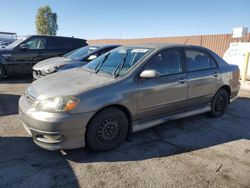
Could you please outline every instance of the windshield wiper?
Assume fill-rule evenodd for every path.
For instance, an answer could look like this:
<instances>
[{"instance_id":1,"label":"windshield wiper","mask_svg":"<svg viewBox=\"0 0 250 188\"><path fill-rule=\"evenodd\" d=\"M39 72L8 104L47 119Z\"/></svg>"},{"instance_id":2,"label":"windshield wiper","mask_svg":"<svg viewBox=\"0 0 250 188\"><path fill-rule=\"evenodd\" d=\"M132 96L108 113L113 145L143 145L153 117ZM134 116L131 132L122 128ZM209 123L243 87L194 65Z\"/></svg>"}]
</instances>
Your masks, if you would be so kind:
<instances>
[{"instance_id":1,"label":"windshield wiper","mask_svg":"<svg viewBox=\"0 0 250 188\"><path fill-rule=\"evenodd\" d=\"M102 62L102 61L96 65L94 69L95 73L97 73L100 70L104 63L107 60L108 57L111 54L108 52L105 56ZM98 68L98 67L100 67ZM100 66L99 66L100 65Z\"/></svg>"},{"instance_id":2,"label":"windshield wiper","mask_svg":"<svg viewBox=\"0 0 250 188\"><path fill-rule=\"evenodd\" d=\"M115 70L113 74L113 76L115 79L118 75L119 77L119 74L122 69L123 68L126 61L127 55L128 55L128 51L127 50L122 60L118 65Z\"/></svg>"}]
</instances>

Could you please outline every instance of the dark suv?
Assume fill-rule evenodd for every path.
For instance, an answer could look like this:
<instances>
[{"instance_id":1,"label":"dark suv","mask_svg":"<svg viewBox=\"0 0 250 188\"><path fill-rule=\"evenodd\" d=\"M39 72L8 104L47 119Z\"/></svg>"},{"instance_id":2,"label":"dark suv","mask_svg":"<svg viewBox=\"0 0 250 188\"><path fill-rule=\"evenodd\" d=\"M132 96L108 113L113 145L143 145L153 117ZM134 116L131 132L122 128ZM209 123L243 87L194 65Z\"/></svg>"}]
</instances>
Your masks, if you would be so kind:
<instances>
[{"instance_id":1,"label":"dark suv","mask_svg":"<svg viewBox=\"0 0 250 188\"><path fill-rule=\"evenodd\" d=\"M32 67L38 62L48 58L57 56L61 56L73 50L87 45L86 40L82 39L67 37L50 36L42 35L33 35L31 36L26 36L19 39L14 42L5 48L0 50L0 80L6 76L11 74L24 73L32 73Z\"/></svg>"}]
</instances>

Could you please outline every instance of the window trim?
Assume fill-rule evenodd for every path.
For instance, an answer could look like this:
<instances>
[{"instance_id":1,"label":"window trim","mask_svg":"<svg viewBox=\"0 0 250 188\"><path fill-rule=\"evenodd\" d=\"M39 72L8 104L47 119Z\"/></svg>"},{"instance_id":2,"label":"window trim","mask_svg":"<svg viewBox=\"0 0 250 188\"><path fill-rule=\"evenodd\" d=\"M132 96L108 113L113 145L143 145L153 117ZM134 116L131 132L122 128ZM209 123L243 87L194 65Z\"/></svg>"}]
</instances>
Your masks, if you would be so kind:
<instances>
[{"instance_id":1,"label":"window trim","mask_svg":"<svg viewBox=\"0 0 250 188\"><path fill-rule=\"evenodd\" d=\"M217 69L219 68L218 63L214 57L207 51L204 49L193 47L185 47L183 48L184 58L186 70L187 73L194 72L202 71L211 70ZM188 69L188 65L186 59L187 58L186 54L186 50L195 51L203 53L209 57L210 61L210 68L204 69L195 70L189 71ZM215 63L216 65L217 66L212 68L211 64L211 60L213 60Z\"/></svg>"}]
</instances>

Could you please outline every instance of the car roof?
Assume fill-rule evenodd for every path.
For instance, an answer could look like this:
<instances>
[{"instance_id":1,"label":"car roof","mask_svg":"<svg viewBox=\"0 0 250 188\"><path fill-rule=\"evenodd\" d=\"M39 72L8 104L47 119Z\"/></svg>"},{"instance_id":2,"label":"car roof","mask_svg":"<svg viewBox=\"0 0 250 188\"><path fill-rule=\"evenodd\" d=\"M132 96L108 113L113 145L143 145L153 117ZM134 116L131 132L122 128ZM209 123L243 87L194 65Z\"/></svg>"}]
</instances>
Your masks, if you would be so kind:
<instances>
[{"instance_id":1,"label":"car roof","mask_svg":"<svg viewBox=\"0 0 250 188\"><path fill-rule=\"evenodd\" d=\"M89 45L89 47L93 47L104 48L109 48L113 47L115 47L113 48L118 47L122 45L112 44L98 44L94 45Z\"/></svg>"},{"instance_id":2,"label":"car roof","mask_svg":"<svg viewBox=\"0 0 250 188\"><path fill-rule=\"evenodd\" d=\"M125 46L131 47L142 48L146 48L161 49L173 47L195 47L202 48L204 47L193 45L185 44L169 43L147 43L143 44L139 44L125 45Z\"/></svg>"},{"instance_id":3,"label":"car roof","mask_svg":"<svg viewBox=\"0 0 250 188\"><path fill-rule=\"evenodd\" d=\"M86 39L72 37L62 36L46 35L25 35L24 37L30 38L31 37L35 37L33 36L38 37L52 37L55 38L53 37L60 38L66 38L75 39L87 41Z\"/></svg>"}]
</instances>

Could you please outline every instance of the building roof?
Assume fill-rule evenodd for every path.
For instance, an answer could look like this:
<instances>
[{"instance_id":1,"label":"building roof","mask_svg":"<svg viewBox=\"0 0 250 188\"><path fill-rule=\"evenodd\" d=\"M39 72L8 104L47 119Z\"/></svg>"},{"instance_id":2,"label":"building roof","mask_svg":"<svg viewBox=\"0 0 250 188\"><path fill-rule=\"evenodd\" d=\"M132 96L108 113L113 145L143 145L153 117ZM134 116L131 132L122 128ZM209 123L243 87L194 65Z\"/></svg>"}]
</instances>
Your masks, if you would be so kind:
<instances>
[{"instance_id":1,"label":"building roof","mask_svg":"<svg viewBox=\"0 0 250 188\"><path fill-rule=\"evenodd\" d=\"M9 34L16 35L16 33L12 32L1 32L0 30L0 34Z\"/></svg>"}]
</instances>

